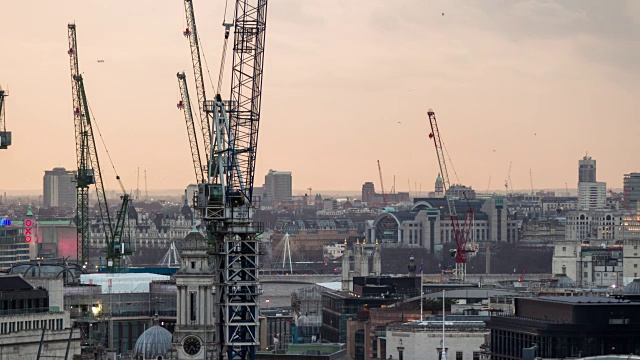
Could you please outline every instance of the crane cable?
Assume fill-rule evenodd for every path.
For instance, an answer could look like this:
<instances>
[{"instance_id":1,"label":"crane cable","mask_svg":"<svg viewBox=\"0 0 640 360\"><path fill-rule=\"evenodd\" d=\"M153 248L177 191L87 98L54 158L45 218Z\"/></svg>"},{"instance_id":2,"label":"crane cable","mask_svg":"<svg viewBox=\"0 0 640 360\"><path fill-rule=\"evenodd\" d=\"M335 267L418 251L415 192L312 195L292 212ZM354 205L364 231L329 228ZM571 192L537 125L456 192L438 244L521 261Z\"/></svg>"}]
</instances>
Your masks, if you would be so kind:
<instances>
[{"instance_id":1,"label":"crane cable","mask_svg":"<svg viewBox=\"0 0 640 360\"><path fill-rule=\"evenodd\" d=\"M93 122L96 126L97 131L108 158L111 165L115 174L116 174L116 177L122 186L120 179L120 178L116 169L113 162L108 149L105 142L100 130L99 127L98 123L93 113L91 106L88 104L89 109L91 116Z\"/></svg>"},{"instance_id":2,"label":"crane cable","mask_svg":"<svg viewBox=\"0 0 640 360\"><path fill-rule=\"evenodd\" d=\"M442 145L449 161L449 163L454 172L455 177L458 182L458 184L461 184L460 180L454 166L452 161L450 157L447 149L445 143L441 140Z\"/></svg>"}]
</instances>

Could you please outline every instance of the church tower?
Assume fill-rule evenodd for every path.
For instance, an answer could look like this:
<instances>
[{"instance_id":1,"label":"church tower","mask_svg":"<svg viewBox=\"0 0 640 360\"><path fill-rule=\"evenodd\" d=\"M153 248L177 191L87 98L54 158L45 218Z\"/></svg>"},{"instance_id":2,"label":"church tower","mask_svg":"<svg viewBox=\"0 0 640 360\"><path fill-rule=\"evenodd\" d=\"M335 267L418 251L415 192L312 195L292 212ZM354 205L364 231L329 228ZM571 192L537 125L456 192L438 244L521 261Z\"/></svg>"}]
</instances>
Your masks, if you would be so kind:
<instances>
[{"instance_id":1,"label":"church tower","mask_svg":"<svg viewBox=\"0 0 640 360\"><path fill-rule=\"evenodd\" d=\"M177 359L207 359L212 358L214 351L214 338L213 297L214 275L208 264L207 241L195 228L181 241L177 244L181 259L181 265L175 276L177 288L177 312L176 325L173 337L173 346L177 354Z\"/></svg>"}]
</instances>

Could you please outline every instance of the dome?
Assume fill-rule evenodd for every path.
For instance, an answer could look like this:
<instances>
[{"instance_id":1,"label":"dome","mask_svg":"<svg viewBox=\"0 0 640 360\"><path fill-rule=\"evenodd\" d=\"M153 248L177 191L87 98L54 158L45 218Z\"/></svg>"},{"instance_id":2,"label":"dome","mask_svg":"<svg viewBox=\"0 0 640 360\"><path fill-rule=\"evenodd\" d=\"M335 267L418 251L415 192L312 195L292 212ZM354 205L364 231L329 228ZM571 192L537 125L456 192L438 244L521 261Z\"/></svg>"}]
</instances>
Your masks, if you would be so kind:
<instances>
[{"instance_id":1,"label":"dome","mask_svg":"<svg viewBox=\"0 0 640 360\"><path fill-rule=\"evenodd\" d=\"M176 246L180 251L189 250L207 250L208 246L205 237L194 227L190 233L182 240L176 242Z\"/></svg>"},{"instance_id":2,"label":"dome","mask_svg":"<svg viewBox=\"0 0 640 360\"><path fill-rule=\"evenodd\" d=\"M622 291L624 295L640 295L640 279L634 279L633 281L625 286Z\"/></svg>"},{"instance_id":3,"label":"dome","mask_svg":"<svg viewBox=\"0 0 640 360\"><path fill-rule=\"evenodd\" d=\"M156 358L160 356L165 357L172 348L172 334L163 327L157 325L148 329L142 333L136 342L133 352L134 358L141 356L145 358Z\"/></svg>"},{"instance_id":4,"label":"dome","mask_svg":"<svg viewBox=\"0 0 640 360\"><path fill-rule=\"evenodd\" d=\"M575 283L571 278L564 274L558 274L554 276L555 280L558 280L551 286L554 288L572 288L577 287Z\"/></svg>"}]
</instances>

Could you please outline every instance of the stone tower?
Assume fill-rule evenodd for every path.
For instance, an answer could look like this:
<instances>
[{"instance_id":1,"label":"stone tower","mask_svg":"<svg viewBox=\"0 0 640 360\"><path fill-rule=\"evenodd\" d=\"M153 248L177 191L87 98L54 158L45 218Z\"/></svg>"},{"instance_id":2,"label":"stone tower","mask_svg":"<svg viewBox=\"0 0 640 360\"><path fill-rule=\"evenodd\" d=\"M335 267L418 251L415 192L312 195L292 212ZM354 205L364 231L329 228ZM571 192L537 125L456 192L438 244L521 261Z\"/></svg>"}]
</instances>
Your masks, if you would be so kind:
<instances>
[{"instance_id":1,"label":"stone tower","mask_svg":"<svg viewBox=\"0 0 640 360\"><path fill-rule=\"evenodd\" d=\"M377 277L381 275L381 259L380 248L377 238L374 252L373 257L373 269L374 273Z\"/></svg>"},{"instance_id":2,"label":"stone tower","mask_svg":"<svg viewBox=\"0 0 640 360\"><path fill-rule=\"evenodd\" d=\"M347 246L347 241L346 238L344 242L345 246L344 251L342 257L342 291L350 291L352 287L352 280L350 272L350 259L349 261L351 251Z\"/></svg>"},{"instance_id":3,"label":"stone tower","mask_svg":"<svg viewBox=\"0 0 640 360\"><path fill-rule=\"evenodd\" d=\"M207 359L212 358L214 351L214 331L213 302L214 274L208 264L207 241L195 228L181 241L177 243L181 258L181 265L175 276L177 288L177 310L176 325L173 337L173 345L177 355L177 359Z\"/></svg>"},{"instance_id":4,"label":"stone tower","mask_svg":"<svg viewBox=\"0 0 640 360\"><path fill-rule=\"evenodd\" d=\"M438 176L435 183L435 197L438 198L442 198L445 196L444 191L444 183L440 173L438 173Z\"/></svg>"}]
</instances>

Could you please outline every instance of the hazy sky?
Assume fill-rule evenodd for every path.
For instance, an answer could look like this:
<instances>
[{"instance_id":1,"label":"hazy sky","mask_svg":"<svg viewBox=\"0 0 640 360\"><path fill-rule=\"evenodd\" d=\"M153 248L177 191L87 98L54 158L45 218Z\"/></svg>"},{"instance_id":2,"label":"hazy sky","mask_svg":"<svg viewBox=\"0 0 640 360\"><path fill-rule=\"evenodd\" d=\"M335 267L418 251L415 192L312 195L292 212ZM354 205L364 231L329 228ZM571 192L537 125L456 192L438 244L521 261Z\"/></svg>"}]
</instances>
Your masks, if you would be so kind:
<instances>
[{"instance_id":1,"label":"hazy sky","mask_svg":"<svg viewBox=\"0 0 640 360\"><path fill-rule=\"evenodd\" d=\"M530 168L535 188L576 187L578 159L587 152L598 161L598 180L620 188L624 173L639 171L640 130L638 93L640 89L640 1L543 1L479 0L475 1L379 0L270 0L269 5L256 185L261 185L268 168L293 171L293 188L358 190L364 181L373 181L379 187L377 160L381 160L386 188L391 187L395 173L397 190L407 190L407 181L422 183L423 191L431 189L438 170L433 143L428 140L427 109L435 109L443 138L461 182L486 191L491 175L491 189L502 189L511 160L513 187L528 190ZM67 22L77 21L80 64L91 106L114 163L128 188L136 188L136 167L147 170L149 189L179 189L194 180L183 114L175 107L179 97L176 72L185 70L189 80L193 80L188 41L181 35L186 25L182 0L138 0L130 1L67 0L61 1L3 1L0 5L0 85L10 90L6 112L8 129L13 132L13 146L0 152L0 190L41 189L44 170L59 166L76 168L67 32ZM217 78L223 34L223 0L195 0L197 22L212 77ZM117 188L117 182L101 143L98 148L107 188ZM230 56L225 79L230 73ZM228 98L228 82L223 95Z\"/></svg>"}]
</instances>

